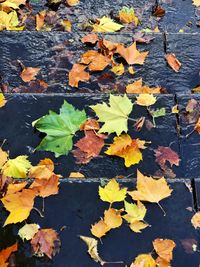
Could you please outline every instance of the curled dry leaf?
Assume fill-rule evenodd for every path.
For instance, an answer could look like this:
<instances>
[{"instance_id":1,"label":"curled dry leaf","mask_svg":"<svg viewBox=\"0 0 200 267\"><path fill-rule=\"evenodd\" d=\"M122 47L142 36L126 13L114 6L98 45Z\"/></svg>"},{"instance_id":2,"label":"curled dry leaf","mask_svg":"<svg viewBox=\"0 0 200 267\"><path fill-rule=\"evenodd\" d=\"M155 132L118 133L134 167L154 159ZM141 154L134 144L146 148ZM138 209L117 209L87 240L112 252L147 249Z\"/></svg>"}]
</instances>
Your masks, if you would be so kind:
<instances>
[{"instance_id":1,"label":"curled dry leaf","mask_svg":"<svg viewBox=\"0 0 200 267\"><path fill-rule=\"evenodd\" d=\"M169 239L162 239L158 238L153 241L153 246L155 250L159 257L169 263L168 264L168 266L173 257L173 249L174 249L176 245L174 241Z\"/></svg>"},{"instance_id":2,"label":"curled dry leaf","mask_svg":"<svg viewBox=\"0 0 200 267\"><path fill-rule=\"evenodd\" d=\"M177 59L175 54L171 53L172 54L166 54L165 57L166 60L169 65L175 72L179 72L180 69L182 65L180 61Z\"/></svg>"},{"instance_id":3,"label":"curled dry leaf","mask_svg":"<svg viewBox=\"0 0 200 267\"><path fill-rule=\"evenodd\" d=\"M165 9L163 8L159 5L155 5L155 7L153 9L152 15L158 17L163 17L165 14Z\"/></svg>"},{"instance_id":4,"label":"curled dry leaf","mask_svg":"<svg viewBox=\"0 0 200 267\"><path fill-rule=\"evenodd\" d=\"M34 236L39 230L39 228L40 228L38 224L25 224L18 232L18 234L23 241L26 240L31 240Z\"/></svg>"},{"instance_id":5,"label":"curled dry leaf","mask_svg":"<svg viewBox=\"0 0 200 267\"><path fill-rule=\"evenodd\" d=\"M80 64L74 64L72 68L69 73L69 85L73 87L78 87L80 81L85 82L90 80L90 74L87 72L85 70L87 66Z\"/></svg>"},{"instance_id":6,"label":"curled dry leaf","mask_svg":"<svg viewBox=\"0 0 200 267\"><path fill-rule=\"evenodd\" d=\"M143 159L142 154L140 150L146 148L145 145L146 141L145 141L138 139L131 139L131 137L127 134L123 134L118 137L114 137L114 143L110 145L110 146L107 151L104 152L108 155L117 156L123 158L124 158L126 167L130 167L132 165L137 164Z\"/></svg>"},{"instance_id":7,"label":"curled dry leaf","mask_svg":"<svg viewBox=\"0 0 200 267\"><path fill-rule=\"evenodd\" d=\"M142 78L140 79L133 82L133 83L126 86L126 92L129 93L139 94L143 93L144 94L148 93L153 94L159 94L161 89L161 87L152 87L152 88L146 85L141 84L143 83Z\"/></svg>"},{"instance_id":8,"label":"curled dry leaf","mask_svg":"<svg viewBox=\"0 0 200 267\"><path fill-rule=\"evenodd\" d=\"M101 200L107 202L111 203L124 201L127 192L127 188L122 188L121 190L119 184L115 179L111 179L104 188L100 186L99 187L99 195Z\"/></svg>"},{"instance_id":9,"label":"curled dry leaf","mask_svg":"<svg viewBox=\"0 0 200 267\"><path fill-rule=\"evenodd\" d=\"M50 228L48 229L41 229L36 233L31 241L31 245L35 256L36 256L40 257L45 255L49 257L50 259L58 253L60 248L61 243L57 232L54 230Z\"/></svg>"},{"instance_id":10,"label":"curled dry leaf","mask_svg":"<svg viewBox=\"0 0 200 267\"><path fill-rule=\"evenodd\" d=\"M99 39L97 35L95 34L89 34L87 35L86 35L81 38L81 42L83 43L87 43L96 44L96 43Z\"/></svg>"},{"instance_id":11,"label":"curled dry leaf","mask_svg":"<svg viewBox=\"0 0 200 267\"><path fill-rule=\"evenodd\" d=\"M156 161L159 165L161 169L165 170L167 168L166 164L167 160L170 164L172 168L173 165L179 166L180 160L179 155L173 150L169 147L167 147L159 146L158 148L154 150L156 159Z\"/></svg>"},{"instance_id":12,"label":"curled dry leaf","mask_svg":"<svg viewBox=\"0 0 200 267\"><path fill-rule=\"evenodd\" d=\"M195 229L200 228L200 212L198 212L192 217L191 222Z\"/></svg>"},{"instance_id":13,"label":"curled dry leaf","mask_svg":"<svg viewBox=\"0 0 200 267\"><path fill-rule=\"evenodd\" d=\"M0 109L1 107L2 109L3 105L4 107L7 102L7 100L6 100L4 95L2 94L4 93L0 93Z\"/></svg>"},{"instance_id":14,"label":"curled dry leaf","mask_svg":"<svg viewBox=\"0 0 200 267\"><path fill-rule=\"evenodd\" d=\"M17 251L18 247L17 243L7 248L0 251L0 266L3 267L8 267L9 263L7 262L12 253Z\"/></svg>"},{"instance_id":15,"label":"curled dry leaf","mask_svg":"<svg viewBox=\"0 0 200 267\"><path fill-rule=\"evenodd\" d=\"M25 67L21 73L20 75L21 79L25 82L29 82L33 80L36 80L36 77L35 76L39 73L40 69L41 68Z\"/></svg>"},{"instance_id":16,"label":"curled dry leaf","mask_svg":"<svg viewBox=\"0 0 200 267\"><path fill-rule=\"evenodd\" d=\"M147 107L155 104L157 100L156 97L155 98L152 94L148 94L144 93L146 94L141 94L138 96L137 96L136 100L136 104L141 106L145 106Z\"/></svg>"}]
</instances>

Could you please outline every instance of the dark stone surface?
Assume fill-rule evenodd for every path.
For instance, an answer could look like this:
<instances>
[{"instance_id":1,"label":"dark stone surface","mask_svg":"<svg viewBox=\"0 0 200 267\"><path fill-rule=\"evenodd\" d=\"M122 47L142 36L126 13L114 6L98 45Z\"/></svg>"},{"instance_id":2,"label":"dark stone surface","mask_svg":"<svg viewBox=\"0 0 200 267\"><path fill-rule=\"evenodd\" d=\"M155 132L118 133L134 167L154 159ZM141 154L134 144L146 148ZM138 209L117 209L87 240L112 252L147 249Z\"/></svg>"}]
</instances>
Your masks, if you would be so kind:
<instances>
[{"instance_id":1,"label":"dark stone surface","mask_svg":"<svg viewBox=\"0 0 200 267\"><path fill-rule=\"evenodd\" d=\"M196 205L198 210L200 211L200 179L198 178L199 179L195 179L195 183L196 195Z\"/></svg>"},{"instance_id":2,"label":"dark stone surface","mask_svg":"<svg viewBox=\"0 0 200 267\"><path fill-rule=\"evenodd\" d=\"M92 180L92 182L72 182L66 181L61 182L59 195L50 197L45 200L45 217L42 219L33 211L28 222L37 223L44 228L53 228L58 231L65 225L66 229L60 233L62 244L60 253L54 258L52 262L45 259L30 259L30 249L27 244L21 245L21 251L18 255L18 263L17 267L51 267L98 266L100 265L92 261L88 255L86 246L83 241L79 240L78 235L92 236L90 233L90 225L95 223L103 215L103 211L108 208L109 205L99 199L98 194L98 190L99 182ZM198 243L199 239L197 232L192 226L190 221L193 214L185 209L188 207L193 207L193 202L192 197L185 185L183 180L171 180L170 187L173 189L172 196L160 202L168 215L164 217L162 212L156 204L145 204L148 210L145 219L152 226L146 229L140 234L132 233L125 221L122 227L110 231L106 237L102 239L103 244L99 243L99 252L102 258L108 261L117 261L121 260L125 263L117 266L130 265L133 260L138 254L145 253L149 253L153 250L152 245L152 241L156 238L164 238L173 239L177 245L174 251L174 259L172 263L174 267L180 266L184 267L193 266L198 266L199 262L199 254L187 254L182 245L182 240L187 239L195 239ZM0 242L1 246L6 246L6 243L13 243L15 239L15 235L20 225L16 225L12 232L9 226L1 230L1 237ZM131 190L134 189L134 180L127 182L121 182L123 186L127 187ZM41 209L42 201L40 198L35 205ZM1 212L1 225L5 217L5 212ZM122 207L122 205L114 205L116 207ZM116 266L114 263L107 266ZM25 251L26 257L21 253Z\"/></svg>"},{"instance_id":3,"label":"dark stone surface","mask_svg":"<svg viewBox=\"0 0 200 267\"><path fill-rule=\"evenodd\" d=\"M92 160L88 165L77 165L71 153L67 156L63 156L55 159L52 153L46 152L37 152L33 153L34 149L39 143L42 136L30 125L33 121L46 114L50 109L57 112L65 99L79 109L86 109L87 115L94 116L88 105L99 103L108 99L108 95L92 95L88 94L74 95L40 95L21 94L17 95L7 95L8 101L7 105L0 110L0 128L4 130L0 134L0 140L8 139L3 148L10 150L10 156L14 157L21 154L25 154L29 155L32 161L36 164L42 157L50 157L55 161L57 171L67 177L71 171L80 171L87 177L113 177L117 175L126 175L135 174L137 167L152 175L159 170L159 166L155 163L155 159L153 150L159 146L169 146L179 153L178 140L176 129L176 118L175 114L171 114L171 109L174 105L174 98L169 95L160 95L154 108L166 107L167 115L156 119L157 127L149 131L144 127L140 132L135 132L133 129L134 122L129 121L129 133L132 137L152 142L147 149L143 150L143 161L129 168L125 168L123 160L117 157L111 157L106 155L102 152L100 157ZM146 109L135 105L130 116L135 119L144 116L148 117ZM180 169L176 167L173 169L179 178ZM105 144L111 144L113 139L107 139ZM74 143L82 136L79 134L74 139ZM107 148L105 147L103 151Z\"/></svg>"}]
</instances>

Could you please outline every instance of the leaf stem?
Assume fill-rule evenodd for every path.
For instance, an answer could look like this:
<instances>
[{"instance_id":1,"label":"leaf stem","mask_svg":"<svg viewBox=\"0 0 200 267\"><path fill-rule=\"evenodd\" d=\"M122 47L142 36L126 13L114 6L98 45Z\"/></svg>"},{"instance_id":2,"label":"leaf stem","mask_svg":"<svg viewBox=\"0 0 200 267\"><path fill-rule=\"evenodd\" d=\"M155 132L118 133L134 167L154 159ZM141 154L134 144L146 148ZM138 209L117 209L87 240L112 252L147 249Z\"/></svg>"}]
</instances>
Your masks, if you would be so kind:
<instances>
[{"instance_id":1,"label":"leaf stem","mask_svg":"<svg viewBox=\"0 0 200 267\"><path fill-rule=\"evenodd\" d=\"M35 207L33 207L33 211L34 210L39 214L41 218L44 218L44 216L40 210Z\"/></svg>"},{"instance_id":2,"label":"leaf stem","mask_svg":"<svg viewBox=\"0 0 200 267\"><path fill-rule=\"evenodd\" d=\"M103 265L106 264L123 264L125 262L121 261L111 262L105 262L104 260Z\"/></svg>"},{"instance_id":3,"label":"leaf stem","mask_svg":"<svg viewBox=\"0 0 200 267\"><path fill-rule=\"evenodd\" d=\"M159 202L157 202L157 204L162 211L164 215L165 216L166 216L166 212L165 211Z\"/></svg>"},{"instance_id":4,"label":"leaf stem","mask_svg":"<svg viewBox=\"0 0 200 267\"><path fill-rule=\"evenodd\" d=\"M187 138L196 131L195 130L194 128L192 131L185 136Z\"/></svg>"},{"instance_id":5,"label":"leaf stem","mask_svg":"<svg viewBox=\"0 0 200 267\"><path fill-rule=\"evenodd\" d=\"M128 120L135 122L138 120L128 117Z\"/></svg>"}]
</instances>

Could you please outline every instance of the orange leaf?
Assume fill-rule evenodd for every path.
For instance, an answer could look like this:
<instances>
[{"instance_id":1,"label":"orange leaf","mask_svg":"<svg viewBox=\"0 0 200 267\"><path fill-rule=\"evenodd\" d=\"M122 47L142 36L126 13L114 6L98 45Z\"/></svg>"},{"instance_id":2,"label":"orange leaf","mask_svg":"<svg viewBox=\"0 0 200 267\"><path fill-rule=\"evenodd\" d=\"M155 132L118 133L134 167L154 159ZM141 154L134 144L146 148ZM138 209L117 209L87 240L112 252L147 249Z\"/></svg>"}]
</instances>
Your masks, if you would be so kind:
<instances>
[{"instance_id":1,"label":"orange leaf","mask_svg":"<svg viewBox=\"0 0 200 267\"><path fill-rule=\"evenodd\" d=\"M54 163L50 158L46 158L42 160L41 159L38 165L41 166L41 165L45 165L49 170L53 172L54 170Z\"/></svg>"},{"instance_id":2,"label":"orange leaf","mask_svg":"<svg viewBox=\"0 0 200 267\"><path fill-rule=\"evenodd\" d=\"M100 129L99 122L95 119L88 119L85 123L80 126L80 130L86 130L84 131L93 130L98 130Z\"/></svg>"},{"instance_id":3,"label":"orange leaf","mask_svg":"<svg viewBox=\"0 0 200 267\"><path fill-rule=\"evenodd\" d=\"M79 82L82 81L82 82L90 80L90 74L84 70L88 67L81 64L74 64L72 68L69 73L69 85L73 87L78 87Z\"/></svg>"},{"instance_id":4,"label":"orange leaf","mask_svg":"<svg viewBox=\"0 0 200 267\"><path fill-rule=\"evenodd\" d=\"M44 10L40 12L36 15L36 30L39 31L41 30L44 25L44 21L46 16L46 10Z\"/></svg>"},{"instance_id":5,"label":"orange leaf","mask_svg":"<svg viewBox=\"0 0 200 267\"><path fill-rule=\"evenodd\" d=\"M126 92L128 93L132 93L136 94L145 93L155 94L160 93L161 88L159 87L155 87L149 88L151 87L144 85L143 87L142 82L143 84L142 78L138 80L133 82L133 83L126 86Z\"/></svg>"},{"instance_id":6,"label":"orange leaf","mask_svg":"<svg viewBox=\"0 0 200 267\"><path fill-rule=\"evenodd\" d=\"M110 59L94 50L90 50L88 51L82 55L81 59L81 63L84 64L89 64L89 70L92 71L101 71L105 69L110 63L111 62Z\"/></svg>"},{"instance_id":7,"label":"orange leaf","mask_svg":"<svg viewBox=\"0 0 200 267\"><path fill-rule=\"evenodd\" d=\"M84 43L88 43L95 44L98 40L98 36L95 34L89 34L81 38L81 42Z\"/></svg>"},{"instance_id":8,"label":"orange leaf","mask_svg":"<svg viewBox=\"0 0 200 267\"><path fill-rule=\"evenodd\" d=\"M80 0L66 0L66 3L70 6L75 6L79 4Z\"/></svg>"},{"instance_id":9,"label":"orange leaf","mask_svg":"<svg viewBox=\"0 0 200 267\"><path fill-rule=\"evenodd\" d=\"M4 105L8 102L7 101L2 93L0 93L0 108L4 106L6 106Z\"/></svg>"},{"instance_id":10,"label":"orange leaf","mask_svg":"<svg viewBox=\"0 0 200 267\"><path fill-rule=\"evenodd\" d=\"M177 59L175 54L171 53L172 54L166 54L165 56L165 60L166 58L167 62L172 69L176 72L179 72L180 69L182 64L181 64L179 60Z\"/></svg>"},{"instance_id":11,"label":"orange leaf","mask_svg":"<svg viewBox=\"0 0 200 267\"><path fill-rule=\"evenodd\" d=\"M5 249L0 251L0 266L3 267L7 267L8 265L8 263L6 262L9 258L11 254L12 253L16 251L17 251L18 247L17 243Z\"/></svg>"},{"instance_id":12,"label":"orange leaf","mask_svg":"<svg viewBox=\"0 0 200 267\"><path fill-rule=\"evenodd\" d=\"M35 76L39 73L40 69L40 68L25 67L21 73L20 75L21 79L25 82L29 82L33 80L36 80L36 77Z\"/></svg>"},{"instance_id":13,"label":"orange leaf","mask_svg":"<svg viewBox=\"0 0 200 267\"><path fill-rule=\"evenodd\" d=\"M44 253L46 255L51 259L55 254L59 252L60 246L60 240L56 231L52 229L42 229L38 231L31 241L32 248L35 255L41 257L41 254L43 257Z\"/></svg>"},{"instance_id":14,"label":"orange leaf","mask_svg":"<svg viewBox=\"0 0 200 267\"><path fill-rule=\"evenodd\" d=\"M6 193L7 195L16 193L20 191L25 188L28 183L26 182L21 182L19 183L13 183L8 185L7 191Z\"/></svg>"},{"instance_id":15,"label":"orange leaf","mask_svg":"<svg viewBox=\"0 0 200 267\"><path fill-rule=\"evenodd\" d=\"M200 118L199 118L195 125L194 129L200 134Z\"/></svg>"},{"instance_id":16,"label":"orange leaf","mask_svg":"<svg viewBox=\"0 0 200 267\"><path fill-rule=\"evenodd\" d=\"M99 238L100 238L105 235L106 235L106 234L110 229L110 227L102 220L100 220L100 221L93 225L92 225L91 229L91 233L95 236Z\"/></svg>"},{"instance_id":17,"label":"orange leaf","mask_svg":"<svg viewBox=\"0 0 200 267\"><path fill-rule=\"evenodd\" d=\"M52 175L53 174L51 170L44 165L40 165L38 166L34 166L30 168L28 176L30 178L45 179L49 180Z\"/></svg>"},{"instance_id":18,"label":"orange leaf","mask_svg":"<svg viewBox=\"0 0 200 267\"><path fill-rule=\"evenodd\" d=\"M195 213L195 214L192 218L191 220L192 224L195 228L195 229L200 228L200 212L199 212Z\"/></svg>"},{"instance_id":19,"label":"orange leaf","mask_svg":"<svg viewBox=\"0 0 200 267\"><path fill-rule=\"evenodd\" d=\"M118 44L117 49L115 53L117 53L121 55L127 62L129 64L136 64L143 65L146 58L149 52L139 52L136 47L136 43L135 41L132 45L127 48L125 48L123 44Z\"/></svg>"},{"instance_id":20,"label":"orange leaf","mask_svg":"<svg viewBox=\"0 0 200 267\"><path fill-rule=\"evenodd\" d=\"M79 178L77 179L81 178L85 178L85 177L82 173L78 172L71 172L69 176L69 178Z\"/></svg>"},{"instance_id":21,"label":"orange leaf","mask_svg":"<svg viewBox=\"0 0 200 267\"><path fill-rule=\"evenodd\" d=\"M153 241L153 246L156 252L159 256L159 257L163 259L169 263L172 259L173 257L172 252L176 245L174 241L169 239L160 239L158 238Z\"/></svg>"},{"instance_id":22,"label":"orange leaf","mask_svg":"<svg viewBox=\"0 0 200 267\"><path fill-rule=\"evenodd\" d=\"M104 211L104 221L108 227L114 229L112 228L117 228L121 226L123 221L121 215L121 211L119 210L117 210L113 208L109 208L109 209Z\"/></svg>"}]
</instances>

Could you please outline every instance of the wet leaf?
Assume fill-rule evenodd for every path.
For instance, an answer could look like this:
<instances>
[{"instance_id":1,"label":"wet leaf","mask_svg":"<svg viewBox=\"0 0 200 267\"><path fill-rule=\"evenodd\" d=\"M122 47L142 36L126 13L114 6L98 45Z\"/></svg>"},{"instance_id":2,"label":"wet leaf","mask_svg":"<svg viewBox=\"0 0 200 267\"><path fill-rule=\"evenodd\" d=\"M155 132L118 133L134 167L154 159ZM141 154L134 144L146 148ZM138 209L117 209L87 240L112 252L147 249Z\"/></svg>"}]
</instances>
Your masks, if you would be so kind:
<instances>
[{"instance_id":1,"label":"wet leaf","mask_svg":"<svg viewBox=\"0 0 200 267\"><path fill-rule=\"evenodd\" d=\"M161 109L150 110L150 112L153 118L156 118L161 117L166 115L166 109L164 108L159 108Z\"/></svg>"},{"instance_id":2,"label":"wet leaf","mask_svg":"<svg viewBox=\"0 0 200 267\"><path fill-rule=\"evenodd\" d=\"M96 44L96 43L99 39L97 35L95 34L89 34L87 35L86 35L81 38L81 42L83 43L87 43Z\"/></svg>"},{"instance_id":3,"label":"wet leaf","mask_svg":"<svg viewBox=\"0 0 200 267\"><path fill-rule=\"evenodd\" d=\"M123 158L124 158L126 167L130 167L132 165L137 164L143 159L141 151L141 149L146 149L145 144L147 142L139 139L131 139L131 137L127 134L123 134L118 137L115 137L114 139L114 143L110 145L110 146L107 151L104 152L108 155L117 156Z\"/></svg>"},{"instance_id":4,"label":"wet leaf","mask_svg":"<svg viewBox=\"0 0 200 267\"><path fill-rule=\"evenodd\" d=\"M54 152L56 157L63 155L67 155L72 148L73 143L72 139L74 135L79 129L80 125L86 121L86 116L85 111L76 110L72 105L65 101L60 110L60 115L52 111L49 111L49 114L44 116L37 120L31 124L39 131L47 134L36 149L39 150L44 150Z\"/></svg>"},{"instance_id":5,"label":"wet leaf","mask_svg":"<svg viewBox=\"0 0 200 267\"><path fill-rule=\"evenodd\" d=\"M118 183L115 179L112 179L106 184L104 188L100 186L99 187L99 195L101 200L107 202L111 203L124 201L127 192L127 188L124 188L120 189L120 187Z\"/></svg>"},{"instance_id":6,"label":"wet leaf","mask_svg":"<svg viewBox=\"0 0 200 267\"><path fill-rule=\"evenodd\" d=\"M121 215L121 211L113 208L109 208L109 209L104 211L104 221L109 228L114 229L112 228L117 228L121 226L123 221Z\"/></svg>"},{"instance_id":7,"label":"wet leaf","mask_svg":"<svg viewBox=\"0 0 200 267\"><path fill-rule=\"evenodd\" d=\"M46 10L44 10L42 11L37 14L36 15L36 30L39 31L43 28L45 20L46 14Z\"/></svg>"},{"instance_id":8,"label":"wet leaf","mask_svg":"<svg viewBox=\"0 0 200 267\"><path fill-rule=\"evenodd\" d=\"M60 246L60 240L57 232L54 230L50 228L48 229L40 229L36 234L31 241L31 245L35 256L39 256L40 257L45 255L49 257L51 259L55 254L59 252Z\"/></svg>"},{"instance_id":9,"label":"wet leaf","mask_svg":"<svg viewBox=\"0 0 200 267\"><path fill-rule=\"evenodd\" d=\"M18 183L12 183L8 185L6 195L13 194L20 191L26 187L28 183L29 182L20 182Z\"/></svg>"},{"instance_id":10,"label":"wet leaf","mask_svg":"<svg viewBox=\"0 0 200 267\"><path fill-rule=\"evenodd\" d=\"M17 243L7 248L0 251L0 266L3 267L8 267L9 263L7 262L12 253L17 251L18 250L18 246Z\"/></svg>"},{"instance_id":11,"label":"wet leaf","mask_svg":"<svg viewBox=\"0 0 200 267\"><path fill-rule=\"evenodd\" d=\"M162 239L158 238L153 241L153 246L155 250L159 257L163 259L169 263L173 258L173 249L174 249L176 245L174 241L169 239Z\"/></svg>"},{"instance_id":12,"label":"wet leaf","mask_svg":"<svg viewBox=\"0 0 200 267\"><path fill-rule=\"evenodd\" d=\"M194 129L200 134L200 118L199 118L195 125Z\"/></svg>"},{"instance_id":13,"label":"wet leaf","mask_svg":"<svg viewBox=\"0 0 200 267\"><path fill-rule=\"evenodd\" d=\"M182 65L180 61L177 59L175 54L171 53L172 54L166 54L165 57L166 60L169 65L175 72L179 72L180 69Z\"/></svg>"},{"instance_id":14,"label":"wet leaf","mask_svg":"<svg viewBox=\"0 0 200 267\"><path fill-rule=\"evenodd\" d=\"M92 224L91 231L91 232L95 237L100 238L106 235L107 232L110 231L111 228L104 222L105 221L101 219L101 220L93 225Z\"/></svg>"},{"instance_id":15,"label":"wet leaf","mask_svg":"<svg viewBox=\"0 0 200 267\"><path fill-rule=\"evenodd\" d=\"M3 93L0 93L0 108L4 107L7 102L7 101L4 96Z\"/></svg>"},{"instance_id":16,"label":"wet leaf","mask_svg":"<svg viewBox=\"0 0 200 267\"><path fill-rule=\"evenodd\" d=\"M39 230L39 228L40 228L38 224L25 224L18 232L18 234L23 241L26 240L31 240L34 236Z\"/></svg>"},{"instance_id":17,"label":"wet leaf","mask_svg":"<svg viewBox=\"0 0 200 267\"><path fill-rule=\"evenodd\" d=\"M165 14L165 9L160 6L161 5L156 5L153 9L152 15L158 17L163 17Z\"/></svg>"},{"instance_id":18,"label":"wet leaf","mask_svg":"<svg viewBox=\"0 0 200 267\"><path fill-rule=\"evenodd\" d=\"M129 225L129 226L132 231L136 233L141 233L141 229L142 230L148 227L149 225L147 223L140 221L136 221L132 223Z\"/></svg>"},{"instance_id":19,"label":"wet leaf","mask_svg":"<svg viewBox=\"0 0 200 267\"><path fill-rule=\"evenodd\" d=\"M135 200L145 201L155 203L159 203L161 200L170 196L172 191L174 190L170 189L164 177L161 178L157 180L151 177L145 176L140 172L138 170L137 175L137 189L136 191L128 192L129 195Z\"/></svg>"},{"instance_id":20,"label":"wet leaf","mask_svg":"<svg viewBox=\"0 0 200 267\"><path fill-rule=\"evenodd\" d=\"M167 168L166 164L167 160L170 164L172 168L173 165L179 166L180 160L179 155L173 150L169 147L167 147L159 146L158 148L154 150L156 159L156 161L159 165L161 168L161 169L165 170Z\"/></svg>"},{"instance_id":21,"label":"wet leaf","mask_svg":"<svg viewBox=\"0 0 200 267\"><path fill-rule=\"evenodd\" d=\"M69 178L76 178L80 179L81 178L85 178L85 177L82 173L78 172L71 172L69 176Z\"/></svg>"},{"instance_id":22,"label":"wet leaf","mask_svg":"<svg viewBox=\"0 0 200 267\"><path fill-rule=\"evenodd\" d=\"M2 150L2 148L0 148L0 170L7 161L8 159L8 153Z\"/></svg>"},{"instance_id":23,"label":"wet leaf","mask_svg":"<svg viewBox=\"0 0 200 267\"><path fill-rule=\"evenodd\" d=\"M135 264L137 266L136 264L142 264L144 261L144 265L141 266L146 267L156 267L156 263L152 256L149 254L141 254L137 256L133 264Z\"/></svg>"},{"instance_id":24,"label":"wet leaf","mask_svg":"<svg viewBox=\"0 0 200 267\"><path fill-rule=\"evenodd\" d=\"M79 4L80 0L66 0L66 3L70 6L75 6Z\"/></svg>"},{"instance_id":25,"label":"wet leaf","mask_svg":"<svg viewBox=\"0 0 200 267\"><path fill-rule=\"evenodd\" d=\"M93 32L114 32L118 31L125 26L122 25L117 23L116 23L111 19L105 16L104 15L101 19L97 19L97 22L96 23L92 25L93 29Z\"/></svg>"},{"instance_id":26,"label":"wet leaf","mask_svg":"<svg viewBox=\"0 0 200 267\"><path fill-rule=\"evenodd\" d=\"M138 105L145 106L147 107L155 104L157 100L156 97L152 96L154 95L148 94L139 94L141 95L137 96L136 100L136 104Z\"/></svg>"},{"instance_id":27,"label":"wet leaf","mask_svg":"<svg viewBox=\"0 0 200 267\"><path fill-rule=\"evenodd\" d=\"M64 19L62 20L62 24L63 26L65 31L70 32L72 31L72 25L71 21L67 20L68 19Z\"/></svg>"},{"instance_id":28,"label":"wet leaf","mask_svg":"<svg viewBox=\"0 0 200 267\"><path fill-rule=\"evenodd\" d=\"M191 222L195 229L200 228L200 212L196 212L198 213L194 213L196 214L192 217Z\"/></svg>"},{"instance_id":29,"label":"wet leaf","mask_svg":"<svg viewBox=\"0 0 200 267\"><path fill-rule=\"evenodd\" d=\"M25 67L21 73L20 75L21 79L25 82L29 82L33 80L36 80L36 77L35 76L39 73L40 69L40 68Z\"/></svg>"},{"instance_id":30,"label":"wet leaf","mask_svg":"<svg viewBox=\"0 0 200 267\"><path fill-rule=\"evenodd\" d=\"M147 210L143 204L139 201L137 201L137 204L129 203L126 201L124 202L125 206L125 212L128 214L124 215L123 214L123 218L130 224L138 221L142 221L144 218L146 214Z\"/></svg>"},{"instance_id":31,"label":"wet leaf","mask_svg":"<svg viewBox=\"0 0 200 267\"><path fill-rule=\"evenodd\" d=\"M134 8L124 7L119 11L119 18L122 23L128 23L126 24L133 23L134 21L135 26L137 26L139 21L138 17L135 15Z\"/></svg>"},{"instance_id":32,"label":"wet leaf","mask_svg":"<svg viewBox=\"0 0 200 267\"><path fill-rule=\"evenodd\" d=\"M143 65L145 60L148 55L149 52L139 52L141 51L137 50L136 43L135 41L132 45L127 48L125 48L123 44L119 44L117 45L117 49L115 53L117 53L121 55L127 62L129 64L136 64Z\"/></svg>"},{"instance_id":33,"label":"wet leaf","mask_svg":"<svg viewBox=\"0 0 200 267\"><path fill-rule=\"evenodd\" d=\"M131 101L126 95L122 96L116 96L111 94L110 97L109 101L109 105L107 105L104 101L103 104L98 104L90 106L95 112L98 117L100 122L104 122L104 124L99 131L100 133L104 133L106 132L110 134L116 132L117 135L120 135L123 131L126 132L128 131L127 120L128 120L128 116L131 112L132 110L133 104Z\"/></svg>"},{"instance_id":34,"label":"wet leaf","mask_svg":"<svg viewBox=\"0 0 200 267\"><path fill-rule=\"evenodd\" d=\"M2 2L1 5L5 7L10 7L14 9L18 9L20 5L24 5L26 4L26 0L8 0L4 1L0 1Z\"/></svg>"},{"instance_id":35,"label":"wet leaf","mask_svg":"<svg viewBox=\"0 0 200 267\"><path fill-rule=\"evenodd\" d=\"M156 94L160 93L161 88L159 87L152 87L152 88L146 85L142 85L143 81L142 82L142 78L140 79L135 81L131 84L128 84L126 87L126 92L129 93L139 94L143 93L143 94L145 93Z\"/></svg>"},{"instance_id":36,"label":"wet leaf","mask_svg":"<svg viewBox=\"0 0 200 267\"><path fill-rule=\"evenodd\" d=\"M84 70L88 67L87 66L80 64L74 64L72 68L69 73L69 85L73 87L78 87L80 81L85 82L90 80L90 74Z\"/></svg>"},{"instance_id":37,"label":"wet leaf","mask_svg":"<svg viewBox=\"0 0 200 267\"><path fill-rule=\"evenodd\" d=\"M124 66L121 62L121 64L114 66L111 70L112 72L118 76L122 76L120 75L124 74L125 68L124 70Z\"/></svg>"},{"instance_id":38,"label":"wet leaf","mask_svg":"<svg viewBox=\"0 0 200 267\"><path fill-rule=\"evenodd\" d=\"M5 11L0 11L0 31L3 30L18 31L22 31L24 28L24 26L18 27L19 23L17 12L13 10L9 13L3 12Z\"/></svg>"},{"instance_id":39,"label":"wet leaf","mask_svg":"<svg viewBox=\"0 0 200 267\"><path fill-rule=\"evenodd\" d=\"M193 0L193 5L197 6L198 8L200 5L200 0Z\"/></svg>"}]
</instances>

